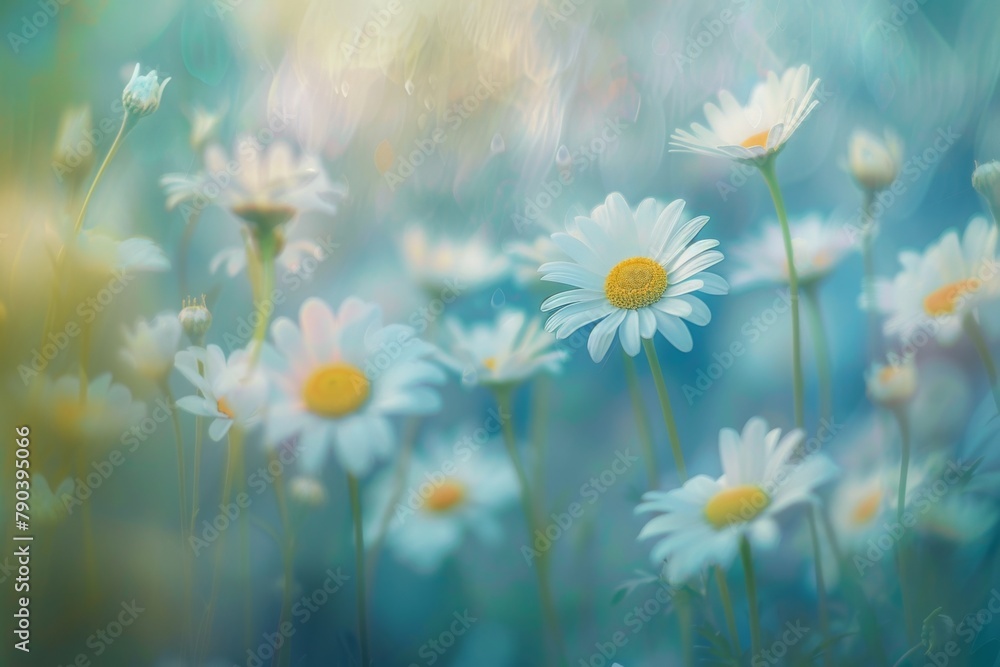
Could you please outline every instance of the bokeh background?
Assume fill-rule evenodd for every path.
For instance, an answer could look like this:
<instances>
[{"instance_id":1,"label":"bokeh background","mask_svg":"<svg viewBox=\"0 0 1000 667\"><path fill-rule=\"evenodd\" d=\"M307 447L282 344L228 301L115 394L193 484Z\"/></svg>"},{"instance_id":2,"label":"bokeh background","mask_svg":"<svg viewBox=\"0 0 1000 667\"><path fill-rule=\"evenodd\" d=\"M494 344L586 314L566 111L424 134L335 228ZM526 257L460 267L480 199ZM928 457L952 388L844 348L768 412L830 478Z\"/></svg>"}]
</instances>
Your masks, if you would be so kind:
<instances>
[{"instance_id":1,"label":"bokeh background","mask_svg":"<svg viewBox=\"0 0 1000 667\"><path fill-rule=\"evenodd\" d=\"M669 134L701 118L701 106L724 86L742 98L766 71L806 63L822 81L819 105L781 156L779 172L792 218L811 211L847 224L859 217L861 196L845 168L848 135L857 128L897 130L909 159L926 155L942 132L956 139L906 178L906 192L884 210L876 247L876 273L892 277L901 248L922 248L946 230L988 212L969 183L975 163L1000 157L1000 114L994 92L1000 70L1000 7L992 0L691 1L511 0L395 2L7 0L0 9L0 76L0 372L3 378L3 526L10 526L14 424L29 423L34 434L32 466L54 481L76 455L99 462L117 442L79 455L37 407L19 370L37 347L52 284L52 234L73 218L71 177L60 173L54 154L61 117L70 108L88 104L94 126L109 118L114 129L92 135L93 159L103 159L121 119L120 94L136 62L170 79L159 109L133 130L94 195L85 227L153 239L171 260L171 271L138 275L106 308L92 332L91 375L108 372L154 409L160 393L121 360L122 328L165 311L178 312L184 296L206 294L214 322L208 340L222 346L253 309L245 272L232 278L208 265L219 249L240 244L239 224L226 210L209 206L191 229L180 209L167 210L160 177L199 170L205 144L191 141L196 107L219 115L212 137L229 151L245 133L319 158L338 195L335 215L304 214L298 222L303 237L332 238L336 250L307 270L276 314L294 316L307 296L335 304L352 294L381 304L387 321L407 322L433 299L407 272L402 232L415 224L441 236L479 239L512 261L511 248L561 228L566 216L587 211L618 190L634 205L644 197L687 200L689 212L712 217L705 236L719 239L724 253L774 216L764 183L726 161L668 153ZM212 556L198 558L194 606L184 608L172 426L164 419L89 497L98 586L88 591L81 511L37 528L32 565L32 654L14 652L5 611L2 664L69 665L82 653L94 665L195 665L185 651L185 626L209 597ZM376 665L433 664L425 647L466 610L478 620L434 663L483 667L546 664L534 578L521 553L527 533L514 505L500 516L505 537L492 545L469 539L433 573L417 572L385 550L369 584ZM633 510L647 484L638 464L619 478L552 547L554 590L572 664L603 665L595 651L619 629L630 633L613 658L627 667L681 664L676 620L665 606L635 635L627 626L629 611L653 593L646 584L616 602L615 590L653 568ZM712 297L713 322L694 331L694 351L684 354L658 341L691 471L718 474L717 431L759 414L781 427L791 427L787 316L750 339L745 327L775 302L776 288ZM551 511L562 511L638 437L619 352L595 365L580 339L569 339L564 371L515 394L519 436L544 443L545 500ZM344 473L331 458L323 473L324 503L296 508L295 596L310 595L339 567L352 578L297 629L289 652L292 665L356 665L353 549ZM845 468L864 467L873 451L891 456L892 427L865 398L866 318L858 308L862 260L854 252L821 285L821 302L831 345L836 435L824 450ZM216 617L206 659L241 666L274 629L283 589L282 549L263 527L278 523L271 490L254 498L246 569L233 531L224 545ZM966 342L944 351L932 343L920 350L921 385L913 407L916 457L943 449L969 459L984 454L983 471L1000 466L988 417L992 404L976 353ZM956 540L929 532L914 566L915 608L943 607L957 618L980 608L998 583L996 505L987 493L976 538ZM800 520L775 552L759 559L764 625L816 618L811 560ZM512 273L463 293L440 315L475 323L512 307L536 314L546 291ZM420 422L415 444L474 430L494 407L491 394L451 376L441 412ZM667 489L676 485L649 371L639 367ZM220 496L226 444L207 441L201 478L204 501ZM685 393L734 341L748 350L696 397ZM992 665L1000 646L990 627L955 664ZM110 645L91 639L133 601L145 611ZM830 607L841 631L857 630L857 610L834 588ZM881 617L887 653L897 657L908 648L890 611ZM899 609L890 569L867 580L872 595ZM75 373L79 357L72 344L47 366L51 377ZM817 420L815 365L807 344L807 424ZM401 164L423 144L434 150L397 182ZM247 470L267 464L265 452L251 436ZM867 665L864 645L853 635L842 652ZM11 574L2 571L4 609L14 608ZM183 378L173 375L175 394L191 393Z\"/></svg>"}]
</instances>

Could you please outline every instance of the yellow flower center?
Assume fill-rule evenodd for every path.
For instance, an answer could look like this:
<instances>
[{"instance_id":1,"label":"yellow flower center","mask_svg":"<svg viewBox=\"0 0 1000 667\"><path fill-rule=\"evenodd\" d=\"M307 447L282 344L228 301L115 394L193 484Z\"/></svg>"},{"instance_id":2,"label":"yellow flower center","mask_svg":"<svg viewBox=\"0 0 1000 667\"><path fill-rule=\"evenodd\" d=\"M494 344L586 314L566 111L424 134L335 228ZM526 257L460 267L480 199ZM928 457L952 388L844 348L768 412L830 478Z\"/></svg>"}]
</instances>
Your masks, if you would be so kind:
<instances>
[{"instance_id":1,"label":"yellow flower center","mask_svg":"<svg viewBox=\"0 0 1000 667\"><path fill-rule=\"evenodd\" d=\"M880 384L888 384L901 372L899 367L891 365L880 368L878 375L878 380Z\"/></svg>"},{"instance_id":2,"label":"yellow flower center","mask_svg":"<svg viewBox=\"0 0 1000 667\"><path fill-rule=\"evenodd\" d=\"M431 494L426 500L426 506L428 510L439 513L447 511L464 501L466 494L466 488L461 484L452 480L446 480L439 486L435 488Z\"/></svg>"},{"instance_id":3,"label":"yellow flower center","mask_svg":"<svg viewBox=\"0 0 1000 667\"><path fill-rule=\"evenodd\" d=\"M82 422L87 412L85 404L78 400L72 399L63 399L58 401L54 407L55 429L62 437L68 440L74 440L82 435Z\"/></svg>"},{"instance_id":4,"label":"yellow flower center","mask_svg":"<svg viewBox=\"0 0 1000 667\"><path fill-rule=\"evenodd\" d=\"M939 317L954 314L963 298L979 289L982 283L977 279L973 278L958 281L944 286L926 296L923 303L926 313L933 317Z\"/></svg>"},{"instance_id":5,"label":"yellow flower center","mask_svg":"<svg viewBox=\"0 0 1000 667\"><path fill-rule=\"evenodd\" d=\"M306 381L302 390L302 397L307 408L313 413L324 417L337 418L353 413L363 406L370 396L370 383L362 371L352 365L344 363L335 363L321 367L312 373Z\"/></svg>"},{"instance_id":6,"label":"yellow flower center","mask_svg":"<svg viewBox=\"0 0 1000 667\"><path fill-rule=\"evenodd\" d=\"M668 287L667 272L659 263L649 257L634 257L622 261L615 265L608 274L604 286L605 294L610 303L617 308L634 310L649 306L659 301Z\"/></svg>"},{"instance_id":7,"label":"yellow flower center","mask_svg":"<svg viewBox=\"0 0 1000 667\"><path fill-rule=\"evenodd\" d=\"M484 359L482 363L484 367L491 371L496 371L497 361L495 357L489 357Z\"/></svg>"},{"instance_id":8,"label":"yellow flower center","mask_svg":"<svg viewBox=\"0 0 1000 667\"><path fill-rule=\"evenodd\" d=\"M745 139L740 145L746 148L759 147L766 148L767 141L769 133L769 130L764 130Z\"/></svg>"},{"instance_id":9,"label":"yellow flower center","mask_svg":"<svg viewBox=\"0 0 1000 667\"><path fill-rule=\"evenodd\" d=\"M731 525L750 521L759 515L770 503L770 498L766 492L756 485L741 485L722 490L710 499L706 505L704 511L707 521L717 529L725 528Z\"/></svg>"},{"instance_id":10,"label":"yellow flower center","mask_svg":"<svg viewBox=\"0 0 1000 667\"><path fill-rule=\"evenodd\" d=\"M854 523L859 524L866 524L874 519L881 504L882 494L880 490L875 490L858 503L854 508L851 517Z\"/></svg>"},{"instance_id":11,"label":"yellow flower center","mask_svg":"<svg viewBox=\"0 0 1000 667\"><path fill-rule=\"evenodd\" d=\"M234 419L235 417L231 407L228 402L225 398L220 398L217 402L217 410L224 415L230 419Z\"/></svg>"}]
</instances>

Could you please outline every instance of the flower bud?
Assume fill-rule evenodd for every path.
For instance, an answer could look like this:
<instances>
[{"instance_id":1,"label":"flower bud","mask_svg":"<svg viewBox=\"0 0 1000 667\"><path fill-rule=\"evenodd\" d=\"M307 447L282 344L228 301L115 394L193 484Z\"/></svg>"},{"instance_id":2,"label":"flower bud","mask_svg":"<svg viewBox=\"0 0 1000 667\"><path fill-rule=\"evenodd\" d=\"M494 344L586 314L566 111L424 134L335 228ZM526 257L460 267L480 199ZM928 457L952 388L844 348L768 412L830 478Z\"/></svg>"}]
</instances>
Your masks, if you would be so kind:
<instances>
[{"instance_id":1,"label":"flower bud","mask_svg":"<svg viewBox=\"0 0 1000 667\"><path fill-rule=\"evenodd\" d=\"M870 399L875 403L881 406L894 409L902 406L909 402L916 393L917 385L917 376L915 364L908 359L899 363L886 365L878 364L873 365L866 377L867 392Z\"/></svg>"},{"instance_id":2,"label":"flower bud","mask_svg":"<svg viewBox=\"0 0 1000 667\"><path fill-rule=\"evenodd\" d=\"M863 130L856 130L849 139L848 166L853 177L860 187L869 192L876 192L886 189L896 180L902 163L902 143L894 133L886 131L883 140Z\"/></svg>"},{"instance_id":3,"label":"flower bud","mask_svg":"<svg viewBox=\"0 0 1000 667\"><path fill-rule=\"evenodd\" d=\"M153 113L158 109L163 90L169 81L169 77L163 81L159 82L156 70L151 70L148 74L139 76L140 66L137 62L130 80L123 89L122 100L127 115L137 119Z\"/></svg>"},{"instance_id":4,"label":"flower bud","mask_svg":"<svg viewBox=\"0 0 1000 667\"><path fill-rule=\"evenodd\" d=\"M992 211L995 213L1000 210L1000 162L996 161L993 161L977 166L972 175L972 182L973 186L986 201Z\"/></svg>"},{"instance_id":5,"label":"flower bud","mask_svg":"<svg viewBox=\"0 0 1000 667\"><path fill-rule=\"evenodd\" d=\"M199 300L191 298L183 300L183 307L178 316L180 322L185 332L193 342L200 342L212 324L212 316L206 305L205 297L203 294Z\"/></svg>"}]
</instances>

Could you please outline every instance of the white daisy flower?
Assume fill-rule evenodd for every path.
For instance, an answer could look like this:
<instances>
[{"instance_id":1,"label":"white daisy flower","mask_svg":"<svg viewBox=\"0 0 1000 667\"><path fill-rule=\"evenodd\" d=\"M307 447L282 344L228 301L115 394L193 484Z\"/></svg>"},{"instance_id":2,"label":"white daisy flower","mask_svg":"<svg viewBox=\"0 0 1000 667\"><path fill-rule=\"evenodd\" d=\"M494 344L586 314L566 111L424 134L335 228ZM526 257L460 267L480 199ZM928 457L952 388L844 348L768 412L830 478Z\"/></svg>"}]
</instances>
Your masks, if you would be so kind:
<instances>
[{"instance_id":1,"label":"white daisy flower","mask_svg":"<svg viewBox=\"0 0 1000 667\"><path fill-rule=\"evenodd\" d=\"M204 152L204 170L194 175L174 173L164 175L159 182L167 195L166 206L169 211L182 203L200 209L215 204L228 209L255 229L270 231L289 221L300 211L313 210L333 215L346 194L346 187L329 179L318 157L309 155L297 157L289 144L279 140L265 147L251 137L242 137L237 142L232 159L220 145L212 144Z\"/></svg>"},{"instance_id":2,"label":"white daisy flower","mask_svg":"<svg viewBox=\"0 0 1000 667\"><path fill-rule=\"evenodd\" d=\"M162 272L170 269L170 263L162 249L154 242L148 238L140 237L119 240L99 231L91 230L83 230L74 239L68 235L70 241L67 245L68 256L74 268L93 276L106 276L118 272ZM52 242L62 244L62 240L53 238Z\"/></svg>"},{"instance_id":3,"label":"white daisy flower","mask_svg":"<svg viewBox=\"0 0 1000 667\"><path fill-rule=\"evenodd\" d=\"M434 347L418 339L410 326L381 324L381 308L352 297L344 301L336 313L316 297L306 300L301 307L298 325L287 318L279 318L270 326L275 348L264 348L277 394L268 411L267 440L273 444L298 433L303 468L308 472L320 468L328 448L332 448L343 467L352 475L363 475L395 448L395 437L389 416L427 414L440 409L440 396L430 385L444 382L444 371L427 359Z\"/></svg>"},{"instance_id":4,"label":"white daisy flower","mask_svg":"<svg viewBox=\"0 0 1000 667\"><path fill-rule=\"evenodd\" d=\"M164 313L155 317L152 321L140 320L134 330L124 330L124 347L121 353L122 358L141 376L158 383L165 379L173 367L175 356L179 348L182 332L182 325L176 314Z\"/></svg>"},{"instance_id":5,"label":"white daisy flower","mask_svg":"<svg viewBox=\"0 0 1000 667\"><path fill-rule=\"evenodd\" d=\"M561 252L552 240L550 234L541 234L531 241L516 241L506 244L504 248L505 254L511 258L511 273L514 280L520 287L530 287L538 285L540 278L538 271L538 267L547 261L551 261L554 257L560 256Z\"/></svg>"},{"instance_id":6,"label":"white daisy flower","mask_svg":"<svg viewBox=\"0 0 1000 667\"><path fill-rule=\"evenodd\" d=\"M178 407L190 413L212 419L209 428L209 434L213 441L219 441L226 436L233 425L247 433L260 422L267 400L267 386L266 379L260 370L251 364L251 354L244 349L234 350L227 359L224 352L217 345L210 345L205 348L193 347L177 352L175 359L176 368L200 393L183 397L175 401Z\"/></svg>"},{"instance_id":7,"label":"white daisy flower","mask_svg":"<svg viewBox=\"0 0 1000 667\"><path fill-rule=\"evenodd\" d=\"M37 395L36 405L40 408L46 425L51 428L63 443L75 445L93 445L105 447L118 443L124 434L143 420L146 414L146 405L140 401L134 401L130 390L123 385L112 382L111 374L105 373L91 380L87 386L86 400L81 401L80 380L77 375L63 376L54 381L45 376L41 376L42 385Z\"/></svg>"},{"instance_id":8,"label":"white daisy flower","mask_svg":"<svg viewBox=\"0 0 1000 667\"><path fill-rule=\"evenodd\" d=\"M542 311L557 310L547 320L546 329L555 333L558 339L564 339L583 326L597 322L589 336L588 349L594 362L601 362L618 332L624 350L632 357L638 354L641 339L651 339L658 331L680 351L690 351L692 339L684 320L703 327L711 320L711 314L706 304L691 292L700 291L706 294L726 294L730 286L721 276L704 271L724 259L715 240L692 241L709 220L705 215L683 221L684 200L676 200L664 207L651 198L643 201L633 213L620 193L613 193L587 217L577 217L569 233L553 233L552 240L572 260L547 262L539 268L543 280L563 283L577 288L551 296L542 305Z\"/></svg>"},{"instance_id":9,"label":"white daisy flower","mask_svg":"<svg viewBox=\"0 0 1000 667\"><path fill-rule=\"evenodd\" d=\"M898 256L903 268L892 281L881 279L875 282L875 308L887 317L883 327L886 334L907 341L919 330L935 336L941 344L952 344L961 333L963 320L967 315L974 314L980 304L1000 298L1000 277L996 256L998 229L980 216L970 221L961 238L955 230L949 230L923 252L903 251Z\"/></svg>"},{"instance_id":10,"label":"white daisy flower","mask_svg":"<svg viewBox=\"0 0 1000 667\"><path fill-rule=\"evenodd\" d=\"M832 224L820 215L812 214L790 222L789 226L792 239L793 257L799 282L802 286L817 281L830 273L852 250L852 243L839 225ZM767 284L789 284L789 273L781 226L777 221L767 221L759 236L747 240L733 248L731 256L737 266L729 279L734 288L745 288Z\"/></svg>"},{"instance_id":11,"label":"white daisy flower","mask_svg":"<svg viewBox=\"0 0 1000 667\"><path fill-rule=\"evenodd\" d=\"M897 408L906 404L913 398L917 390L917 372L915 364L911 358L906 358L895 363L889 364L873 364L866 376L866 387L869 398L875 403L881 406L891 408Z\"/></svg>"},{"instance_id":12,"label":"white daisy flower","mask_svg":"<svg viewBox=\"0 0 1000 667\"><path fill-rule=\"evenodd\" d=\"M407 228L399 238L399 247L410 276L424 289L434 294L446 289L470 291L501 281L509 270L509 259L502 253L497 252L480 234L464 240L440 237L431 237L423 226L414 225Z\"/></svg>"},{"instance_id":13,"label":"white daisy flower","mask_svg":"<svg viewBox=\"0 0 1000 667\"><path fill-rule=\"evenodd\" d=\"M397 488L394 474L389 472L371 486L370 499L366 506L372 508L366 529L372 533L372 538L365 541L370 545L377 541L377 532L387 510L394 512L387 528L386 544L400 560L422 573L437 570L446 557L458 549L469 533L488 543L496 543L501 535L500 513L519 500L519 487L516 475L499 442L487 442L481 448L456 450L453 443L443 438L431 443L426 453L415 454L409 471L405 489L395 508L387 507L395 498Z\"/></svg>"},{"instance_id":14,"label":"white daisy flower","mask_svg":"<svg viewBox=\"0 0 1000 667\"><path fill-rule=\"evenodd\" d=\"M495 323L475 325L467 329L456 319L450 319L445 323L450 339L450 354L444 355L444 362L462 374L464 382L489 386L508 386L522 382L541 372L559 373L567 356L566 351L553 349L556 343L555 337L543 329L540 318L528 319L523 311L505 310L499 314Z\"/></svg>"},{"instance_id":15,"label":"white daisy flower","mask_svg":"<svg viewBox=\"0 0 1000 667\"><path fill-rule=\"evenodd\" d=\"M886 129L883 140L862 129L856 129L850 137L848 147L848 170L856 182L863 190L873 193L886 189L894 182L902 166L903 158L903 145L898 135Z\"/></svg>"},{"instance_id":16,"label":"white daisy flower","mask_svg":"<svg viewBox=\"0 0 1000 667\"><path fill-rule=\"evenodd\" d=\"M311 258L319 262L327 258L327 251L322 245L308 238L296 238L294 231L298 228L298 224L292 224L290 228L290 238L282 239L278 246L279 251L275 259L276 266L287 272L298 273L302 268L303 262ZM246 243L225 248L216 253L209 263L209 269L211 273L216 273L220 268L225 267L225 273L232 278L247 268L247 252Z\"/></svg>"},{"instance_id":17,"label":"white daisy flower","mask_svg":"<svg viewBox=\"0 0 1000 667\"><path fill-rule=\"evenodd\" d=\"M767 422L758 416L748 421L741 434L727 427L719 432L719 448L724 474L715 481L704 474L693 477L680 488L668 492L652 491L646 493L636 511L662 513L648 522L639 534L639 540L656 535L659 539L651 551L651 560L657 564L665 561L668 580L675 585L689 580L710 564L728 567L739 549L741 539L745 537L754 545L766 548L775 545L780 535L776 515L791 506L809 501L815 489L833 477L836 469L827 458L814 453L795 465L789 462L804 438L804 433L796 428L783 437L779 428L768 431Z\"/></svg>"},{"instance_id":18,"label":"white daisy flower","mask_svg":"<svg viewBox=\"0 0 1000 667\"><path fill-rule=\"evenodd\" d=\"M677 130L671 137L674 152L687 152L733 159L738 161L756 163L779 153L802 122L819 103L813 96L819 84L819 79L810 80L810 69L806 64L785 71L780 78L773 71L768 73L766 81L757 84L751 93L749 102L743 107L728 90L719 91L719 106L707 102L704 107L708 128L698 123L692 124L691 131Z\"/></svg>"}]
</instances>

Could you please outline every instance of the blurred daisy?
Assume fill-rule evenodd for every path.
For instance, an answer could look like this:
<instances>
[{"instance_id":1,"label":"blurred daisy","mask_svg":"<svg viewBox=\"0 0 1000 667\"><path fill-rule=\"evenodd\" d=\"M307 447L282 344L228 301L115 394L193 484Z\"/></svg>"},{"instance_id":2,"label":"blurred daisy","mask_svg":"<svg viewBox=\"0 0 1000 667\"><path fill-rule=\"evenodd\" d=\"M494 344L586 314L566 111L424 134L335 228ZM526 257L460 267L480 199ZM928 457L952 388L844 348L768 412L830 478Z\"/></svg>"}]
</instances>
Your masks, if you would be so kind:
<instances>
[{"instance_id":1,"label":"blurred daisy","mask_svg":"<svg viewBox=\"0 0 1000 667\"><path fill-rule=\"evenodd\" d=\"M373 509L367 529L374 536L365 540L369 545L377 542L379 525L388 510L394 513L387 529L386 544L400 559L422 573L437 570L446 557L460 547L467 534L472 534L487 543L496 543L501 535L500 512L519 500L519 488L516 475L499 442L488 442L477 450L464 449L457 454L452 442L441 439L431 444L426 453L414 455L403 494L399 496L393 473L387 473L371 487L371 499L367 506ZM398 501L395 508L388 507L397 497Z\"/></svg>"},{"instance_id":2,"label":"blurred daisy","mask_svg":"<svg viewBox=\"0 0 1000 667\"><path fill-rule=\"evenodd\" d=\"M889 364L874 364L866 375L867 394L874 403L881 406L895 409L908 403L916 393L917 387L917 369L911 358L907 358L897 363Z\"/></svg>"},{"instance_id":3,"label":"blurred daisy","mask_svg":"<svg viewBox=\"0 0 1000 667\"><path fill-rule=\"evenodd\" d=\"M182 332L181 322L174 313L165 313L157 316L151 321L139 320L134 330L124 330L124 347L121 353L122 358L142 377L159 383L165 380L174 365L174 358L179 348Z\"/></svg>"},{"instance_id":4,"label":"blurred daisy","mask_svg":"<svg viewBox=\"0 0 1000 667\"><path fill-rule=\"evenodd\" d=\"M445 362L463 375L463 382L491 386L510 386L524 381L541 372L559 373L567 356L566 351L553 349L556 343L554 336L542 328L540 318L527 319L524 312L512 310L500 312L495 323L475 325L467 329L455 318L445 322L451 344Z\"/></svg>"},{"instance_id":5,"label":"blurred daisy","mask_svg":"<svg viewBox=\"0 0 1000 667\"><path fill-rule=\"evenodd\" d=\"M212 419L209 428L209 435L215 441L221 440L234 425L245 433L260 423L267 399L267 388L266 379L258 368L253 368L250 362L250 353L242 349L234 350L227 359L223 351L217 345L210 345L205 348L194 347L178 352L175 357L175 367L198 390L198 394L183 397L175 401L178 407L190 413Z\"/></svg>"},{"instance_id":6,"label":"blurred daisy","mask_svg":"<svg viewBox=\"0 0 1000 667\"><path fill-rule=\"evenodd\" d=\"M93 230L82 230L67 246L68 255L72 268L89 276L104 279L116 272L160 272L169 270L170 263L162 249L154 242L148 238L140 237L118 240L104 233ZM78 272L73 278L77 279L81 277ZM53 239L56 244L63 241Z\"/></svg>"},{"instance_id":7,"label":"blurred daisy","mask_svg":"<svg viewBox=\"0 0 1000 667\"><path fill-rule=\"evenodd\" d=\"M225 115L227 104L223 104L220 108L213 112L200 105L193 106L187 115L190 122L190 130L189 141L193 150L200 153L205 147L207 143L215 134L220 123Z\"/></svg>"},{"instance_id":8,"label":"blurred daisy","mask_svg":"<svg viewBox=\"0 0 1000 667\"><path fill-rule=\"evenodd\" d=\"M692 241L709 220L706 215L683 221L684 200L676 200L664 207L651 198L643 201L633 213L620 193L613 193L587 217L577 217L573 233L554 233L551 240L572 260L547 262L539 268L544 280L562 283L577 288L551 296L542 305L542 311L555 310L546 323L546 329L555 333L558 339L564 339L583 326L597 321L589 336L588 349L594 362L603 361L617 333L626 354L637 356L641 339L652 339L657 331L682 352L692 349L692 339L684 320L703 327L711 320L711 314L706 304L691 293L699 290L707 294L726 294L730 286L720 276L704 271L724 259L715 240Z\"/></svg>"},{"instance_id":9,"label":"blurred daisy","mask_svg":"<svg viewBox=\"0 0 1000 667\"><path fill-rule=\"evenodd\" d=\"M875 287L876 310L887 316L884 326L885 333L907 341L920 330L935 337L942 344L952 344L961 333L964 317L976 313L979 305L1000 297L1000 284L996 254L998 230L983 218L977 217L968 224L961 238L955 230L949 230L923 252L904 251L898 256L903 268L891 281L883 279L877 281Z\"/></svg>"},{"instance_id":10,"label":"blurred daisy","mask_svg":"<svg viewBox=\"0 0 1000 667\"><path fill-rule=\"evenodd\" d=\"M458 292L478 289L502 280L509 269L509 260L503 253L499 253L478 234L463 241L439 237L433 239L421 225L413 225L403 232L399 239L399 245L406 265L412 278L424 289L435 294L447 289Z\"/></svg>"},{"instance_id":11,"label":"blurred daisy","mask_svg":"<svg viewBox=\"0 0 1000 667\"><path fill-rule=\"evenodd\" d=\"M703 107L709 128L697 123L692 124L691 131L677 130L671 137L672 150L728 158L743 162L759 162L780 152L802 122L820 102L813 98L820 79L810 79L810 69L806 64L786 70L780 77L774 72L768 72L766 81L757 84L751 93L749 102L743 107L728 90L719 91L719 105L708 103Z\"/></svg>"},{"instance_id":12,"label":"blurred daisy","mask_svg":"<svg viewBox=\"0 0 1000 667\"><path fill-rule=\"evenodd\" d=\"M532 242L522 241L514 241L505 245L504 252L511 258L511 274L516 283L522 287L532 287L540 285L540 277L538 271L540 265L560 255L561 252L552 240L550 233L537 236Z\"/></svg>"},{"instance_id":13,"label":"blurred daisy","mask_svg":"<svg viewBox=\"0 0 1000 667\"><path fill-rule=\"evenodd\" d=\"M86 400L81 400L80 380L77 375L63 376L54 381L42 375L38 404L45 407L43 412L46 426L52 429L62 443L75 446L86 445L108 446L118 443L124 434L143 420L146 414L146 405L139 401L134 401L130 390L121 384L113 383L111 375L107 373L95 378L87 384Z\"/></svg>"},{"instance_id":14,"label":"blurred daisy","mask_svg":"<svg viewBox=\"0 0 1000 667\"><path fill-rule=\"evenodd\" d=\"M327 494L326 489L321 481L309 475L298 475L292 479L289 485L289 492L291 497L296 501L306 506L317 507L324 505L327 499Z\"/></svg>"},{"instance_id":15,"label":"blurred daisy","mask_svg":"<svg viewBox=\"0 0 1000 667\"><path fill-rule=\"evenodd\" d=\"M852 249L852 243L840 226L831 224L820 215L813 214L790 222L794 262L800 284L804 286L820 280L830 273L847 255ZM769 221L763 228L761 234L734 247L730 254L737 266L733 271L730 282L734 288L745 288L767 284L789 284L789 273L781 226L777 221Z\"/></svg>"},{"instance_id":16,"label":"blurred daisy","mask_svg":"<svg viewBox=\"0 0 1000 667\"><path fill-rule=\"evenodd\" d=\"M289 227L289 233L287 238L283 235L278 245L278 250L275 260L277 266L290 273L298 273L302 268L304 262L311 258L318 262L324 260L329 256L328 250L318 243L310 238L302 238L296 232L299 224L294 224ZM232 278L247 268L247 248L245 243L225 248L214 255L209 264L210 272L215 273L221 268L225 267L225 273Z\"/></svg>"},{"instance_id":17,"label":"blurred daisy","mask_svg":"<svg viewBox=\"0 0 1000 667\"><path fill-rule=\"evenodd\" d=\"M411 326L381 324L381 308L351 296L334 312L320 299L310 298L301 306L298 325L287 318L279 318L270 326L275 349L268 347L265 351L276 391L267 419L267 440L274 444L298 433L302 465L307 472L319 469L329 447L349 474L359 476L367 473L378 460L388 455L395 446L395 437L389 417L396 415L428 414L440 409L440 396L430 385L443 383L445 373L427 359L434 347L416 338Z\"/></svg>"},{"instance_id":18,"label":"blurred daisy","mask_svg":"<svg viewBox=\"0 0 1000 667\"><path fill-rule=\"evenodd\" d=\"M931 504L918 524L918 530L924 534L959 544L970 543L992 533L1000 515L995 502L990 499L966 493L950 493L938 502Z\"/></svg>"},{"instance_id":19,"label":"blurred daisy","mask_svg":"<svg viewBox=\"0 0 1000 667\"><path fill-rule=\"evenodd\" d=\"M31 481L31 517L41 523L48 524L58 523L68 516L68 507L61 499L65 496L69 496L73 493L74 483L70 478L66 478L53 490L50 486L45 476L41 474L35 474Z\"/></svg>"},{"instance_id":20,"label":"blurred daisy","mask_svg":"<svg viewBox=\"0 0 1000 667\"><path fill-rule=\"evenodd\" d=\"M719 434L720 456L724 474L715 481L704 474L693 477L680 488L667 492L653 491L645 493L636 513L660 512L642 528L639 539L655 536L658 540L651 552L652 561L658 564L666 561L667 577L672 584L684 583L710 564L729 567L739 549L741 540L746 537L752 545L768 548L778 543L779 531L776 515L789 507L809 501L817 487L832 479L836 469L830 461L820 454L813 454L796 464L789 462L804 438L804 432L796 429L782 437L780 428L768 431L767 422L758 416L748 421L741 434L725 427Z\"/></svg>"},{"instance_id":21,"label":"blurred daisy","mask_svg":"<svg viewBox=\"0 0 1000 667\"><path fill-rule=\"evenodd\" d=\"M238 140L232 159L220 145L210 145L204 153L204 170L194 175L174 173L164 175L159 181L167 196L166 205L169 210L183 203L201 209L213 204L226 208L247 223L256 234L273 232L301 211L314 210L332 215L336 212L338 203L347 195L345 185L330 182L318 158L311 156L297 157L289 143L277 141L265 147L249 136Z\"/></svg>"},{"instance_id":22,"label":"blurred daisy","mask_svg":"<svg viewBox=\"0 0 1000 667\"><path fill-rule=\"evenodd\" d=\"M882 139L862 129L857 129L851 134L848 144L848 170L860 188L866 192L873 193L886 189L894 182L901 168L903 160L903 145L898 136L890 130L886 130Z\"/></svg>"}]
</instances>

